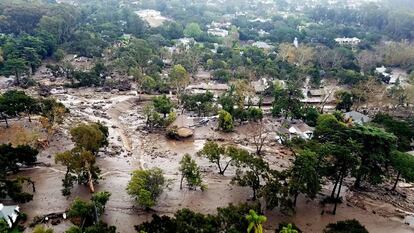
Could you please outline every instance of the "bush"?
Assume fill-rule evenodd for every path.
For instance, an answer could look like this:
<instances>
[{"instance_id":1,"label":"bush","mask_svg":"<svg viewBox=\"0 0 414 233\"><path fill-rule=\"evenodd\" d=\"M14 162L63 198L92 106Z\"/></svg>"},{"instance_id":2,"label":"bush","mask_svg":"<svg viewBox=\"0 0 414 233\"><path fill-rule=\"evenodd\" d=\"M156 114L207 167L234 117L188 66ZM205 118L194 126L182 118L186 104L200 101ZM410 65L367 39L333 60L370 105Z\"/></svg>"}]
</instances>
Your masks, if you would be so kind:
<instances>
[{"instance_id":1,"label":"bush","mask_svg":"<svg viewBox=\"0 0 414 233\"><path fill-rule=\"evenodd\" d=\"M323 232L326 233L369 233L364 226L360 224L360 222L354 219L352 220L350 220L340 221L336 223L330 224L327 226Z\"/></svg>"},{"instance_id":2,"label":"bush","mask_svg":"<svg viewBox=\"0 0 414 233\"><path fill-rule=\"evenodd\" d=\"M219 120L218 118L219 124L219 129L225 132L230 132L232 131L234 127L233 118L231 114L224 110L220 110L222 111L219 111Z\"/></svg>"}]
</instances>

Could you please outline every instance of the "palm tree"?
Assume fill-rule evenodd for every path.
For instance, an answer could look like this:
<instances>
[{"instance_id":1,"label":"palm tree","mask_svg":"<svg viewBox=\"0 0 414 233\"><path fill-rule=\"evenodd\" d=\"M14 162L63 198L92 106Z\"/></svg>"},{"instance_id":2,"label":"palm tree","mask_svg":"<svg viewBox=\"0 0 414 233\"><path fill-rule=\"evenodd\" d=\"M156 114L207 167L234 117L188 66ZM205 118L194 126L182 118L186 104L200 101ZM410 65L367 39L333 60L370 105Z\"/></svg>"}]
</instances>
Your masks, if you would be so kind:
<instances>
[{"instance_id":1,"label":"palm tree","mask_svg":"<svg viewBox=\"0 0 414 233\"><path fill-rule=\"evenodd\" d=\"M266 222L267 220L266 216L260 215L257 214L254 210L250 210L248 215L246 217L249 223L247 231L247 233L250 233L254 228L254 233L263 233L263 230L262 223Z\"/></svg>"},{"instance_id":2,"label":"palm tree","mask_svg":"<svg viewBox=\"0 0 414 233\"><path fill-rule=\"evenodd\" d=\"M294 229L293 228L292 224L288 224L287 226L283 227L281 231L279 232L282 233L298 233L298 231Z\"/></svg>"}]
</instances>

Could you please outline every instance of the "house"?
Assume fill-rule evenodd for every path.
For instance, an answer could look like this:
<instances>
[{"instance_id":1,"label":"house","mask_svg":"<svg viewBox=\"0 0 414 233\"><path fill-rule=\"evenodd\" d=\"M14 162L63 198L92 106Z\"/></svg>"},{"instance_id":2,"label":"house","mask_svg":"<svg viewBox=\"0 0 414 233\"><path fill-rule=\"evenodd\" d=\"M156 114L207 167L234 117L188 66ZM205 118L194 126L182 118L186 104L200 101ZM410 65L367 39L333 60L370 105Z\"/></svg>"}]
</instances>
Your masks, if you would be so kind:
<instances>
[{"instance_id":1,"label":"house","mask_svg":"<svg viewBox=\"0 0 414 233\"><path fill-rule=\"evenodd\" d=\"M195 43L196 42L194 38L190 38L184 37L185 38L180 38L176 40L175 39L175 44L177 47L182 46L186 48L187 49L188 49L190 45Z\"/></svg>"},{"instance_id":2,"label":"house","mask_svg":"<svg viewBox=\"0 0 414 233\"><path fill-rule=\"evenodd\" d=\"M262 78L256 81L251 82L251 84L254 89L256 93L262 93L266 91L266 90L269 86L269 84L266 78Z\"/></svg>"},{"instance_id":3,"label":"house","mask_svg":"<svg viewBox=\"0 0 414 233\"><path fill-rule=\"evenodd\" d=\"M354 111L349 112L345 113L344 118L346 121L350 121L354 122L358 124L362 124L367 123L371 121L371 118L361 113Z\"/></svg>"},{"instance_id":4,"label":"house","mask_svg":"<svg viewBox=\"0 0 414 233\"><path fill-rule=\"evenodd\" d=\"M288 129L284 127L281 126L276 129L276 134L275 139L278 143L283 144L288 140L292 139L290 137L290 133Z\"/></svg>"},{"instance_id":5,"label":"house","mask_svg":"<svg viewBox=\"0 0 414 233\"><path fill-rule=\"evenodd\" d=\"M324 89L310 89L312 90L308 90L307 95L310 98L317 98L315 97L322 98L326 94Z\"/></svg>"},{"instance_id":6,"label":"house","mask_svg":"<svg viewBox=\"0 0 414 233\"><path fill-rule=\"evenodd\" d=\"M391 75L390 77L389 84L394 85L400 82L400 76L398 75Z\"/></svg>"},{"instance_id":7,"label":"house","mask_svg":"<svg viewBox=\"0 0 414 233\"><path fill-rule=\"evenodd\" d=\"M336 38L335 41L336 42L341 45L349 45L353 46L358 45L361 41L360 39L355 37L351 38L347 38L343 37L345 38Z\"/></svg>"},{"instance_id":8,"label":"house","mask_svg":"<svg viewBox=\"0 0 414 233\"><path fill-rule=\"evenodd\" d=\"M315 128L311 127L305 123L300 123L292 125L289 129L290 137L290 138L297 137L299 137L306 140L310 139L313 137L314 129Z\"/></svg>"},{"instance_id":9,"label":"house","mask_svg":"<svg viewBox=\"0 0 414 233\"><path fill-rule=\"evenodd\" d=\"M268 44L268 43L260 41L256 41L258 42L254 42L252 45L252 46L262 49L266 50L270 50L274 48L274 46Z\"/></svg>"},{"instance_id":10,"label":"house","mask_svg":"<svg viewBox=\"0 0 414 233\"><path fill-rule=\"evenodd\" d=\"M225 84L211 83L199 83L201 84L196 84L190 85L186 87L186 90L189 91L194 94L203 93L209 91L213 93L218 96L219 95L225 92L230 88L229 85Z\"/></svg>"},{"instance_id":11,"label":"house","mask_svg":"<svg viewBox=\"0 0 414 233\"><path fill-rule=\"evenodd\" d=\"M140 18L148 23L150 27L157 27L161 26L164 22L169 20L169 19L161 15L161 12L156 10L148 9L143 9L145 10L135 11L135 12Z\"/></svg>"},{"instance_id":12,"label":"house","mask_svg":"<svg viewBox=\"0 0 414 233\"><path fill-rule=\"evenodd\" d=\"M10 228L15 224L19 215L19 206L4 206L1 202L0 205L0 218L4 219Z\"/></svg>"},{"instance_id":13,"label":"house","mask_svg":"<svg viewBox=\"0 0 414 233\"><path fill-rule=\"evenodd\" d=\"M227 29L229 29L232 25L232 23L230 22L217 22L213 21L210 25L206 26L209 28Z\"/></svg>"},{"instance_id":14,"label":"house","mask_svg":"<svg viewBox=\"0 0 414 233\"><path fill-rule=\"evenodd\" d=\"M262 29L261 28L258 32L259 36L263 37L269 35L270 35L270 33Z\"/></svg>"},{"instance_id":15,"label":"house","mask_svg":"<svg viewBox=\"0 0 414 233\"><path fill-rule=\"evenodd\" d=\"M210 28L212 29L208 29L207 33L210 35L221 37L225 37L228 36L229 33L228 30L217 28Z\"/></svg>"}]
</instances>

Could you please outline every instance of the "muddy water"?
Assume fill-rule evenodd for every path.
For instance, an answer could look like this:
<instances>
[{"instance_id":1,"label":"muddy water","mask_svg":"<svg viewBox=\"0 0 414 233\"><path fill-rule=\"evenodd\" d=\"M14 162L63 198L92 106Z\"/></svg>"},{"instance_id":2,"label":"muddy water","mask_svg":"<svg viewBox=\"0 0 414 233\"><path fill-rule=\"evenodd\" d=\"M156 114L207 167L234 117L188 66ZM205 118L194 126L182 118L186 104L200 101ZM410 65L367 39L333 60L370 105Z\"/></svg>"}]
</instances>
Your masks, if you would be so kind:
<instances>
[{"instance_id":1,"label":"muddy water","mask_svg":"<svg viewBox=\"0 0 414 233\"><path fill-rule=\"evenodd\" d=\"M189 208L197 212L214 213L217 207L225 206L229 203L237 203L247 201L252 192L248 189L230 185L231 178L235 171L231 166L224 176L218 175L216 167L204 159L194 157L202 169L204 182L209 186L206 192L179 189L180 176L178 172L179 162L183 154L188 153L192 155L202 147L206 138L213 137L211 129L207 127L197 130L195 136L196 140L181 142L166 140L163 135L149 134L137 130L137 126L142 123L142 117L135 105L136 96L113 96L105 100L100 96L89 97L70 95L66 95L64 102L70 109L73 122L89 120L105 122L110 130L109 144L120 146L124 151L113 157L105 156L98 158L98 164L102 171L103 178L96 187L97 191L110 191L112 195L107 205L104 220L110 224L115 225L120 233L130 233L134 232L133 226L150 219L153 213L147 213L134 206L134 200L127 194L125 189L130 178L130 174L134 169L160 167L170 181L170 186L161 196L158 205L153 209L161 214L171 215L176 211L183 208ZM64 175L64 168L53 163L53 154L72 148L68 135L56 138L47 150L43 151L39 157L39 161L52 163L52 167L33 168L22 173L31 177L36 182L37 190L33 201L22 206L22 211L27 213L30 218L48 213L64 211L76 196L86 199L90 198L89 190L85 187L75 186L72 196L67 199L61 195L61 181ZM350 207L345 204L341 205L336 216L328 214L321 215L321 209L316 201L309 202L300 198L297 209L297 214L290 217L283 216L277 210L265 213L270 217L265 229L269 232L281 221L294 222L306 232L321 232L328 223L340 220L356 218L364 224L373 233L406 233L414 231L400 221L387 219L357 208ZM106 101L99 111L107 113L107 117L97 116L91 106L78 107L84 102L89 104L101 102ZM66 222L56 227L55 232L62 232L70 223ZM286 158L273 156L275 163L279 162L285 164Z\"/></svg>"},{"instance_id":2,"label":"muddy water","mask_svg":"<svg viewBox=\"0 0 414 233\"><path fill-rule=\"evenodd\" d=\"M362 223L370 233L410 233L414 232L414 229L401 223L400 220L393 220L376 215L360 209L358 208L350 207L345 204L340 205L337 210L337 214L335 216L326 212L332 210L332 206L325 207L325 212L322 216L322 209L314 202L309 202L301 197L298 201L297 211L295 215L288 217L276 212L266 213L270 220L268 224L276 225L281 222L293 222L299 226L304 232L315 233L321 233L327 224L343 220L352 219L356 219Z\"/></svg>"}]
</instances>

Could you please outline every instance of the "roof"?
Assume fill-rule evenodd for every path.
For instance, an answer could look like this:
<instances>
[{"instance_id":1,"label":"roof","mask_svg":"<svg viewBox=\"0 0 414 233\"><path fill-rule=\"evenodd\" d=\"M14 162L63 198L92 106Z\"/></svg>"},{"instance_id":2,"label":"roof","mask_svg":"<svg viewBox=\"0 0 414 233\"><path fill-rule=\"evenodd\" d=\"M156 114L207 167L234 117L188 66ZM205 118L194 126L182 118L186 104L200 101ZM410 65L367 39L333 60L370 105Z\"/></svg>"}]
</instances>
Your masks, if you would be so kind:
<instances>
[{"instance_id":1,"label":"roof","mask_svg":"<svg viewBox=\"0 0 414 233\"><path fill-rule=\"evenodd\" d=\"M190 90L194 89L209 90L223 91L227 91L229 88L230 87L226 84L222 84L206 83L202 83L200 84L190 85L185 89L190 89Z\"/></svg>"},{"instance_id":2,"label":"roof","mask_svg":"<svg viewBox=\"0 0 414 233\"><path fill-rule=\"evenodd\" d=\"M338 43L359 43L361 40L360 39L355 37L351 38L347 38L343 37L345 38L337 38L334 40Z\"/></svg>"},{"instance_id":3,"label":"roof","mask_svg":"<svg viewBox=\"0 0 414 233\"><path fill-rule=\"evenodd\" d=\"M256 41L258 42L255 42L251 45L253 46L264 49L271 49L275 47L273 46L268 44L268 43L260 41Z\"/></svg>"},{"instance_id":4,"label":"roof","mask_svg":"<svg viewBox=\"0 0 414 233\"><path fill-rule=\"evenodd\" d=\"M300 123L298 124L292 125L289 129L290 132L293 133L300 133L313 132L315 128L311 127L305 123Z\"/></svg>"},{"instance_id":5,"label":"roof","mask_svg":"<svg viewBox=\"0 0 414 233\"><path fill-rule=\"evenodd\" d=\"M251 82L251 84L257 93L264 92L268 87L269 86L267 80L265 78L261 78L263 79L260 79L256 81Z\"/></svg>"},{"instance_id":6,"label":"roof","mask_svg":"<svg viewBox=\"0 0 414 233\"><path fill-rule=\"evenodd\" d=\"M290 132L287 128L283 127L278 127L276 130L277 133L284 134L289 134Z\"/></svg>"},{"instance_id":7,"label":"roof","mask_svg":"<svg viewBox=\"0 0 414 233\"><path fill-rule=\"evenodd\" d=\"M366 123L371 121L371 118L361 113L354 111L349 112L345 113L345 119L349 119L351 118L353 122L355 122L361 124Z\"/></svg>"},{"instance_id":8,"label":"roof","mask_svg":"<svg viewBox=\"0 0 414 233\"><path fill-rule=\"evenodd\" d=\"M308 93L312 96L321 96L325 95L325 93L324 89L312 89L314 90L309 90Z\"/></svg>"},{"instance_id":9,"label":"roof","mask_svg":"<svg viewBox=\"0 0 414 233\"><path fill-rule=\"evenodd\" d=\"M390 78L389 82L390 84L394 84L397 83L398 79L399 81L400 76L398 75L391 75Z\"/></svg>"},{"instance_id":10,"label":"roof","mask_svg":"<svg viewBox=\"0 0 414 233\"><path fill-rule=\"evenodd\" d=\"M207 33L208 31L208 35L209 34L216 36L224 37L228 35L230 33L227 30L218 28L211 28L213 29L208 29Z\"/></svg>"},{"instance_id":11,"label":"roof","mask_svg":"<svg viewBox=\"0 0 414 233\"><path fill-rule=\"evenodd\" d=\"M8 224L11 228L17 219L19 210L19 206L14 205L10 206L4 206L4 205L0 203L0 218L3 218Z\"/></svg>"}]
</instances>

